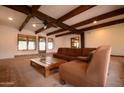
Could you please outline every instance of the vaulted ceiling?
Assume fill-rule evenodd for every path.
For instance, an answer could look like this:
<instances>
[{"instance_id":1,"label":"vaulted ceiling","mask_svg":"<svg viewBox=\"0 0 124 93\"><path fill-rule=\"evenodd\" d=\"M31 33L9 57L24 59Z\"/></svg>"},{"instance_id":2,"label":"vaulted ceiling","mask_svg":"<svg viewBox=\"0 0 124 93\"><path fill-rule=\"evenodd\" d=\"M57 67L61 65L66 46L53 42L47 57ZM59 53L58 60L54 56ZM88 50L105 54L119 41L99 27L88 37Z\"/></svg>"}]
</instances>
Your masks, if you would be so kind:
<instances>
[{"instance_id":1,"label":"vaulted ceiling","mask_svg":"<svg viewBox=\"0 0 124 93\"><path fill-rule=\"evenodd\" d=\"M0 6L0 25L6 25L11 26L16 28L20 31L24 29L28 29L29 30L34 31L35 34L45 32L48 36L50 35L54 35L57 37L72 34L77 33L75 34L80 34L84 32L84 31L88 31L90 30L108 26L117 24L124 23L124 5L97 5L99 6L91 5L80 5L82 6L76 5L41 5L27 6L23 5L23 6L12 5L9 5L5 6ZM44 22L47 21L47 28L44 28ZM8 20L9 16L10 17L14 19L11 21ZM31 25L35 24L35 26L34 27Z\"/></svg>"}]
</instances>

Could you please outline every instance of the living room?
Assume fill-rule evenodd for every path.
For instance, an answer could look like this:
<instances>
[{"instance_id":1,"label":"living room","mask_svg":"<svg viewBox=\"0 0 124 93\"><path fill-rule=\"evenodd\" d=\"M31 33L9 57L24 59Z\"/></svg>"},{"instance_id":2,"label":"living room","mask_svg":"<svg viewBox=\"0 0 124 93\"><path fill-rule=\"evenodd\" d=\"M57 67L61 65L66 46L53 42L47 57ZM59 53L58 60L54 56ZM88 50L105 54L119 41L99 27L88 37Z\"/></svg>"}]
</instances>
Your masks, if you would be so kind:
<instances>
[{"instance_id":1,"label":"living room","mask_svg":"<svg viewBox=\"0 0 124 93\"><path fill-rule=\"evenodd\" d=\"M124 75L121 70L123 70L124 50L124 46L123 42L124 38L123 36L124 32L124 5L21 5L23 6L15 5L1 5L0 8L0 68L0 86L21 87L59 87L90 86L106 86L113 87L111 86L118 87L123 86ZM67 62L70 68L73 72L78 71L78 70L73 71L76 65L75 60L81 61L80 63L91 65L87 62L89 55L94 50L96 50L97 57L102 59L102 61L107 58L106 62L111 62L106 65L102 64L103 68L100 66L104 71L103 74L106 73L104 78L98 81L93 80L93 83L87 83L84 79L85 83L79 83L84 81L78 81L78 78L71 81L70 77L66 76L68 73L64 72L63 74L64 70L68 70L66 67ZM106 52L108 56L102 55L98 56L97 51L100 47L104 47L109 50ZM71 64L71 61L75 65L74 68ZM90 61L92 61L95 57L94 55ZM60 80L63 76L65 80ZM49 66L50 63L53 66ZM66 65L64 69L64 63ZM43 62L42 64L38 62ZM44 61L47 63L43 63Z\"/></svg>"}]
</instances>

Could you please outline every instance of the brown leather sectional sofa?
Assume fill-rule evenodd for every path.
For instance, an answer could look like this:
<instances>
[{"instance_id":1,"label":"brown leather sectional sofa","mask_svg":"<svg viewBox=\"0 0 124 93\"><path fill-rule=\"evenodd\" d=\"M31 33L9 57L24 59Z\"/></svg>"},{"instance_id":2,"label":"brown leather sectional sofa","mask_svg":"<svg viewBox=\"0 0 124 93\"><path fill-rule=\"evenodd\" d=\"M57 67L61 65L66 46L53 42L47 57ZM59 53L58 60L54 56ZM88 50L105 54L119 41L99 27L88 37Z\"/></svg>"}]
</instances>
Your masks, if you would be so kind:
<instances>
[{"instance_id":1,"label":"brown leather sectional sofa","mask_svg":"<svg viewBox=\"0 0 124 93\"><path fill-rule=\"evenodd\" d=\"M56 54L55 52L53 55L53 57L64 59L68 61L75 60L86 61L84 62L88 61L88 56L90 52L96 49L97 48L77 48L79 49L71 48L59 48Z\"/></svg>"}]
</instances>

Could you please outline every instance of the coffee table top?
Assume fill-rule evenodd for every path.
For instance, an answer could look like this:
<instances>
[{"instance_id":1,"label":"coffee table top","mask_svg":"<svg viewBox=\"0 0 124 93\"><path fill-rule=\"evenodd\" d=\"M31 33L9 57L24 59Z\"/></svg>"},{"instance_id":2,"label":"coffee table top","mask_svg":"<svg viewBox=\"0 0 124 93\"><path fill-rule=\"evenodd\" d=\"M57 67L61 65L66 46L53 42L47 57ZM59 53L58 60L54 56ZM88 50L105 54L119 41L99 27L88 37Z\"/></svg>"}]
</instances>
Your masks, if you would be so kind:
<instances>
[{"instance_id":1,"label":"coffee table top","mask_svg":"<svg viewBox=\"0 0 124 93\"><path fill-rule=\"evenodd\" d=\"M30 60L44 67L47 67L54 64L61 63L65 62L65 60L52 57L53 56L48 56L44 58L37 57L39 58L36 58Z\"/></svg>"}]
</instances>

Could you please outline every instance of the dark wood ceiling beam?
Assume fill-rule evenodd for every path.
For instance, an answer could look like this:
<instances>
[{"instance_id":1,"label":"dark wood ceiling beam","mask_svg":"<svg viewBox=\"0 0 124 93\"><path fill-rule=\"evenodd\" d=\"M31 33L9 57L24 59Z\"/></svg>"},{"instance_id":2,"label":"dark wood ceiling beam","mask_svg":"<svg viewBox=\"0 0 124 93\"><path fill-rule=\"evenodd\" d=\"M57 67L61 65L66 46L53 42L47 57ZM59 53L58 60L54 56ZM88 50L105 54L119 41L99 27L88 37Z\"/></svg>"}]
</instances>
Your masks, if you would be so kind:
<instances>
[{"instance_id":1,"label":"dark wood ceiling beam","mask_svg":"<svg viewBox=\"0 0 124 93\"><path fill-rule=\"evenodd\" d=\"M96 5L82 5L80 6L75 9L64 15L58 19L57 20L57 21L62 22L77 15L95 6ZM55 24L53 25L54 21L49 23L49 28L54 26L54 25L57 26ZM37 33L41 32L39 31L41 29L39 29L35 32L39 32ZM48 29L48 28L47 27L47 29ZM42 33L42 30L41 31Z\"/></svg>"},{"instance_id":2,"label":"dark wood ceiling beam","mask_svg":"<svg viewBox=\"0 0 124 93\"><path fill-rule=\"evenodd\" d=\"M58 19L58 21L62 21L61 22L73 17L91 8L95 6L96 5L82 5L80 6L66 14Z\"/></svg>"},{"instance_id":3,"label":"dark wood ceiling beam","mask_svg":"<svg viewBox=\"0 0 124 93\"><path fill-rule=\"evenodd\" d=\"M42 28L39 28L36 32L35 30L35 34L37 34L46 30L46 28L45 30L42 26ZM48 23L47 28L47 29L51 27L51 25L50 27Z\"/></svg>"},{"instance_id":4,"label":"dark wood ceiling beam","mask_svg":"<svg viewBox=\"0 0 124 93\"><path fill-rule=\"evenodd\" d=\"M56 37L65 36L65 35L74 34L71 32L67 32L65 33L56 35Z\"/></svg>"},{"instance_id":5,"label":"dark wood ceiling beam","mask_svg":"<svg viewBox=\"0 0 124 93\"><path fill-rule=\"evenodd\" d=\"M117 20L104 23L93 26L81 29L76 33L81 34L82 32L91 30L100 28L104 27L118 24L123 23L124 23L124 17L123 19L119 19Z\"/></svg>"},{"instance_id":6,"label":"dark wood ceiling beam","mask_svg":"<svg viewBox=\"0 0 124 93\"><path fill-rule=\"evenodd\" d=\"M23 29L32 17L32 15L33 17L38 9L39 9L40 5L33 5L31 9L31 13L29 13L29 14L25 20L20 27L19 30L20 31Z\"/></svg>"},{"instance_id":7,"label":"dark wood ceiling beam","mask_svg":"<svg viewBox=\"0 0 124 93\"><path fill-rule=\"evenodd\" d=\"M9 8L10 8L19 12L21 12L29 16L27 16L27 17L19 28L19 31L21 31L29 21L34 14L35 16L35 14L40 6L41 5L33 5L32 8L29 7L25 5L4 5Z\"/></svg>"},{"instance_id":8,"label":"dark wood ceiling beam","mask_svg":"<svg viewBox=\"0 0 124 93\"><path fill-rule=\"evenodd\" d=\"M100 24L98 25L93 26L81 29L79 31L75 32L72 33L72 32L63 33L63 34L56 35L56 37L65 36L63 35L75 34L73 33L77 34L81 34L85 32L86 31L92 30L100 28L109 26L119 24L124 23L124 17L123 19L119 19L114 21L109 22Z\"/></svg>"},{"instance_id":9,"label":"dark wood ceiling beam","mask_svg":"<svg viewBox=\"0 0 124 93\"><path fill-rule=\"evenodd\" d=\"M47 33L47 36L52 35L58 33L63 32L63 29L60 29L49 33ZM66 31L65 29L64 31Z\"/></svg>"},{"instance_id":10,"label":"dark wood ceiling beam","mask_svg":"<svg viewBox=\"0 0 124 93\"><path fill-rule=\"evenodd\" d=\"M72 25L72 27L77 27L86 25L90 23L91 23L96 20L97 21L98 21L109 18L123 14L124 14L124 8L120 8L122 9L118 9L108 13L94 17L90 19L80 22L76 24ZM62 32L67 31L64 29L61 29L54 31L47 34L48 36L51 35L58 33L61 31Z\"/></svg>"},{"instance_id":11,"label":"dark wood ceiling beam","mask_svg":"<svg viewBox=\"0 0 124 93\"><path fill-rule=\"evenodd\" d=\"M122 9L118 9L108 13L98 16L92 18L78 23L71 26L76 27L83 26L93 22L94 21L98 21L106 19L112 17L117 16L123 14L124 14L124 8L120 8Z\"/></svg>"},{"instance_id":12,"label":"dark wood ceiling beam","mask_svg":"<svg viewBox=\"0 0 124 93\"><path fill-rule=\"evenodd\" d=\"M17 11L25 14L28 15L30 14L32 10L31 9L31 8L25 5L3 5L9 8Z\"/></svg>"},{"instance_id":13,"label":"dark wood ceiling beam","mask_svg":"<svg viewBox=\"0 0 124 93\"><path fill-rule=\"evenodd\" d=\"M30 15L28 15L24 22L22 24L19 29L19 31L21 31L29 21L30 20L32 16Z\"/></svg>"},{"instance_id":14,"label":"dark wood ceiling beam","mask_svg":"<svg viewBox=\"0 0 124 93\"><path fill-rule=\"evenodd\" d=\"M64 29L67 29L71 31L78 31L76 29L65 24L61 22L59 22L55 19L41 12L37 11L35 14L35 16L41 20L47 20L49 22L54 22L54 24ZM36 34L38 33L37 31Z\"/></svg>"},{"instance_id":15,"label":"dark wood ceiling beam","mask_svg":"<svg viewBox=\"0 0 124 93\"><path fill-rule=\"evenodd\" d=\"M32 5L32 15L34 15L38 10L41 6L42 5Z\"/></svg>"}]
</instances>

